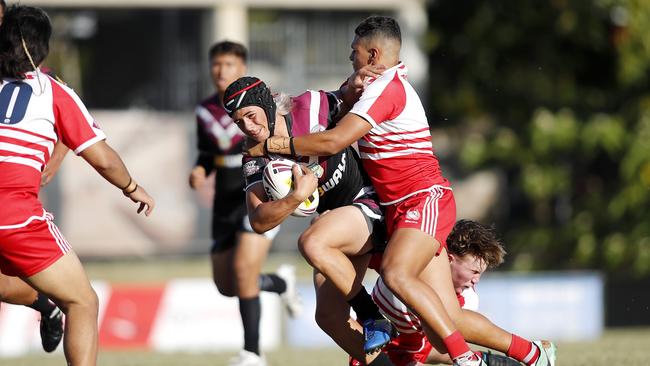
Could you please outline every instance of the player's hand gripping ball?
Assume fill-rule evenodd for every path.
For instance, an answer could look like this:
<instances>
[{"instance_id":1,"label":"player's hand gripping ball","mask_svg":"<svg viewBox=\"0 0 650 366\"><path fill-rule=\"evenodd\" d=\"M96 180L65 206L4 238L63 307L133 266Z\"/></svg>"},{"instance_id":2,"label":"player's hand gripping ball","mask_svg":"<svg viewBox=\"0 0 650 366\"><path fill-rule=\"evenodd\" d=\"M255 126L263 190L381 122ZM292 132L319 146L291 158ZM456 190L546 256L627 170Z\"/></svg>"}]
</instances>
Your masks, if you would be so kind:
<instances>
[{"instance_id":1,"label":"player's hand gripping ball","mask_svg":"<svg viewBox=\"0 0 650 366\"><path fill-rule=\"evenodd\" d=\"M278 200L287 196L293 189L293 180L292 167L297 163L291 160L280 158L269 162L266 166L263 173L263 186L268 197L272 200ZM304 217L309 216L315 212L319 203L319 193L316 189L309 197L296 208L292 214L293 216Z\"/></svg>"}]
</instances>

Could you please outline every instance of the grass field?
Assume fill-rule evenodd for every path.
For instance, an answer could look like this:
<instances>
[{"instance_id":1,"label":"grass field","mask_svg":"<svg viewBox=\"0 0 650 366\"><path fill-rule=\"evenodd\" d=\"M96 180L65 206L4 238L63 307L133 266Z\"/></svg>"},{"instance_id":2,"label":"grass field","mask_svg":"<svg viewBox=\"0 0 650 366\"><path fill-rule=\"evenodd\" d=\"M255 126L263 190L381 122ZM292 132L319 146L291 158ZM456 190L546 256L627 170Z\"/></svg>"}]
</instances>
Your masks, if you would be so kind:
<instances>
[{"instance_id":1,"label":"grass field","mask_svg":"<svg viewBox=\"0 0 650 366\"><path fill-rule=\"evenodd\" d=\"M620 366L650 365L650 328L608 329L600 340L592 342L568 343L559 343L558 365L565 366ZM195 258L113 262L94 262L84 263L90 279L105 280L112 282L161 282L172 278L193 277L210 277L210 272L208 256ZM192 354L164 353L101 351L98 365L109 366L215 366L226 365L228 360L236 353ZM266 354L270 366L324 366L347 365L347 357L340 349L300 349L282 348ZM62 353L51 355L35 353L25 357L0 359L0 366L46 366L61 365L65 363ZM293 255L271 255L265 267L273 270L281 263L294 263L297 267L299 277L306 281L310 275L310 268L303 260Z\"/></svg>"},{"instance_id":2,"label":"grass field","mask_svg":"<svg viewBox=\"0 0 650 366\"><path fill-rule=\"evenodd\" d=\"M593 342L569 343L559 343L558 365L565 366L644 366L649 364L650 354L650 328L631 329L609 329L600 340ZM98 365L111 366L213 366L227 365L227 360L235 353L205 354L170 354L135 352L101 352ZM284 348L267 354L269 365L278 366L322 366L347 365L347 359L344 353L337 349L288 349ZM63 355L35 355L21 358L5 359L0 359L0 365L23 366L51 366L64 364Z\"/></svg>"}]
</instances>

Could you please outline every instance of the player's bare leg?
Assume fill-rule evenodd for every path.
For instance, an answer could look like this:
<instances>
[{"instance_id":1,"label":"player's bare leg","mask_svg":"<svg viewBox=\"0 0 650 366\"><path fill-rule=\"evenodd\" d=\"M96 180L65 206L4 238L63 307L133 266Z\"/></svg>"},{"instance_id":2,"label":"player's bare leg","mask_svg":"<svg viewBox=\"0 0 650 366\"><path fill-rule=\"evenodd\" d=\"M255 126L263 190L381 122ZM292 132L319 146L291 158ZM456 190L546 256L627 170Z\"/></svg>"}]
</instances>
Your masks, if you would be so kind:
<instances>
[{"instance_id":1,"label":"player's bare leg","mask_svg":"<svg viewBox=\"0 0 650 366\"><path fill-rule=\"evenodd\" d=\"M385 283L405 304L419 315L425 324L429 325L435 333L444 338L454 332L456 328L453 322L447 313L439 296L429 285L419 277L434 256L440 245L436 240L429 235L417 229L404 228L396 230L389 243L384 253L381 269L381 274ZM449 286L451 287L451 277L449 277Z\"/></svg>"},{"instance_id":2,"label":"player's bare leg","mask_svg":"<svg viewBox=\"0 0 650 366\"><path fill-rule=\"evenodd\" d=\"M363 350L363 330L360 324L355 320L350 318L350 306L346 303L345 298L341 291L316 270L314 270L314 284L316 291L317 302L316 306L315 319L320 328L326 333L345 351L351 356L358 360L363 360L367 358ZM356 278L363 279L370 257L369 254L350 259L354 264Z\"/></svg>"},{"instance_id":3,"label":"player's bare leg","mask_svg":"<svg viewBox=\"0 0 650 366\"><path fill-rule=\"evenodd\" d=\"M460 308L451 280L451 273L447 253L444 248L442 253L434 258L423 272L420 278L430 285L439 296L447 312L467 341L476 344L507 354L513 341L513 334L510 333L497 326L484 316L476 312ZM522 339L521 342L529 342Z\"/></svg>"},{"instance_id":4,"label":"player's bare leg","mask_svg":"<svg viewBox=\"0 0 650 366\"><path fill-rule=\"evenodd\" d=\"M344 294L346 300L359 291L362 285L350 257L358 256L369 252L372 248L372 243L369 239L370 233L364 216L358 207L350 206L345 206L330 211L318 218L299 238L298 245L302 254L310 265L320 272Z\"/></svg>"},{"instance_id":5,"label":"player's bare leg","mask_svg":"<svg viewBox=\"0 0 650 366\"><path fill-rule=\"evenodd\" d=\"M16 305L31 305L36 299L38 295L37 291L35 290L26 283L17 277L7 276L1 273L0 274L0 302L4 302Z\"/></svg>"},{"instance_id":6,"label":"player's bare leg","mask_svg":"<svg viewBox=\"0 0 650 366\"><path fill-rule=\"evenodd\" d=\"M29 307L39 312L41 316L40 332L43 349L47 352L51 352L55 350L61 342L63 335L63 314L44 294L40 294L25 282L19 278L5 275L0 272L0 302L4 302L16 305L21 305Z\"/></svg>"},{"instance_id":7,"label":"player's bare leg","mask_svg":"<svg viewBox=\"0 0 650 366\"><path fill-rule=\"evenodd\" d=\"M442 340L451 357L460 364L478 364L476 358L470 350L445 308L437 292L419 277L434 256L440 245L433 237L417 229L405 228L399 228L393 234L384 253L381 268L381 274L385 283L402 302L416 313L427 327ZM436 337L430 337L433 345L440 343ZM447 281L451 287L452 282L450 276Z\"/></svg>"},{"instance_id":8,"label":"player's bare leg","mask_svg":"<svg viewBox=\"0 0 650 366\"><path fill-rule=\"evenodd\" d=\"M98 302L97 295L91 287L85 272L78 258L74 252L70 251L46 269L26 279L29 284L39 291L45 294L57 304L66 315L64 343L64 353L69 365L76 366L91 366L96 364L98 328L97 324Z\"/></svg>"},{"instance_id":9,"label":"player's bare leg","mask_svg":"<svg viewBox=\"0 0 650 366\"><path fill-rule=\"evenodd\" d=\"M361 283L361 278L358 278L350 258L367 253L372 249L371 230L365 216L358 206L345 206L327 212L319 217L301 236L298 243L300 251L308 262L321 273L344 295L344 299L352 306L356 313L358 322L364 324L364 352L371 354L388 343L394 334L392 324L381 315L376 305Z\"/></svg>"},{"instance_id":10,"label":"player's bare leg","mask_svg":"<svg viewBox=\"0 0 650 366\"><path fill-rule=\"evenodd\" d=\"M493 324L482 315L469 310L462 310L459 304L451 279L451 272L447 252L444 248L442 253L434 258L422 274L421 278L432 287L438 295L444 306L447 312L467 341L485 346L486 347L501 351L507 350L511 335Z\"/></svg>"},{"instance_id":11,"label":"player's bare leg","mask_svg":"<svg viewBox=\"0 0 650 366\"><path fill-rule=\"evenodd\" d=\"M234 269L236 281L237 295L241 298L249 298L258 296L260 291L259 284L259 278L262 267L267 257L272 242L264 236L252 233L245 232L239 234L238 243L235 250L234 257Z\"/></svg>"},{"instance_id":12,"label":"player's bare leg","mask_svg":"<svg viewBox=\"0 0 650 366\"><path fill-rule=\"evenodd\" d=\"M212 253L211 256L212 270L213 280L220 294L227 297L232 297L237 295L235 280L233 273L233 268L234 248L230 248L223 251Z\"/></svg>"},{"instance_id":13,"label":"player's bare leg","mask_svg":"<svg viewBox=\"0 0 650 366\"><path fill-rule=\"evenodd\" d=\"M426 360L426 364L442 364L451 365L452 361L448 354L444 348L442 351L434 347L430 352Z\"/></svg>"},{"instance_id":14,"label":"player's bare leg","mask_svg":"<svg viewBox=\"0 0 650 366\"><path fill-rule=\"evenodd\" d=\"M316 306L315 319L320 328L334 340L343 350L356 359L364 359L365 357L362 347L363 339L362 328L354 319L350 319L350 307L345 301L343 294L329 281L320 273L314 270L314 284L316 291L317 302Z\"/></svg>"}]
</instances>

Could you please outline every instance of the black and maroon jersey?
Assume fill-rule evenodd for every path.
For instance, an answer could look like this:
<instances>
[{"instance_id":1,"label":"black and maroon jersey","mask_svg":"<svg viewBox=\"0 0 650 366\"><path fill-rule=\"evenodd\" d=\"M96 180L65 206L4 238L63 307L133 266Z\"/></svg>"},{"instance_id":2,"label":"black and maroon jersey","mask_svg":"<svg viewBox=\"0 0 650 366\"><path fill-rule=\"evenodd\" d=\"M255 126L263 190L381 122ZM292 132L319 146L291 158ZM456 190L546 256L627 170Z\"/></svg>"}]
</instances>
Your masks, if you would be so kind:
<instances>
[{"instance_id":1,"label":"black and maroon jersey","mask_svg":"<svg viewBox=\"0 0 650 366\"><path fill-rule=\"evenodd\" d=\"M369 180L361 168L358 155L353 148L349 147L334 155L323 157L295 157L296 161L307 163L318 162L323 169L324 173L319 179L320 202L317 211L320 213L324 211L351 204L363 187L371 185ZM334 118L339 114L341 101L333 94L321 91L308 91L300 95L291 98L292 104L291 112L285 118L290 136L300 136L321 131L334 126ZM246 180L246 189L252 185L262 181L262 174L265 166L270 161L270 157L245 157L243 161L243 173Z\"/></svg>"},{"instance_id":2,"label":"black and maroon jersey","mask_svg":"<svg viewBox=\"0 0 650 366\"><path fill-rule=\"evenodd\" d=\"M231 206L237 204L243 204L244 197L242 193L244 186L244 181L241 176L242 154L242 147L245 140L245 136L228 115L220 103L220 97L217 93L198 104L196 111L197 131L199 156L195 165L202 165L208 174L216 169L216 185L215 206ZM235 202L221 202L224 200L237 201Z\"/></svg>"}]
</instances>

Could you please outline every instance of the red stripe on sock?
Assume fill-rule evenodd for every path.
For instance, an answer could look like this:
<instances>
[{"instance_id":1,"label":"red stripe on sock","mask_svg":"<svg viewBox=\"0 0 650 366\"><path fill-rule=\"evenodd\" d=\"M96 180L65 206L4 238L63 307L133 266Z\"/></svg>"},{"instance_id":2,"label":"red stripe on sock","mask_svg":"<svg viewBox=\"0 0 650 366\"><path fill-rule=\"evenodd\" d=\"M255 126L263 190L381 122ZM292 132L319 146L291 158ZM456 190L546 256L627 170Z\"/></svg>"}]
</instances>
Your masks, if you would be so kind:
<instances>
[{"instance_id":1,"label":"red stripe on sock","mask_svg":"<svg viewBox=\"0 0 650 366\"><path fill-rule=\"evenodd\" d=\"M451 358L454 359L470 351L470 350L462 335L459 331L456 331L443 339L443 342L446 347Z\"/></svg>"}]
</instances>

